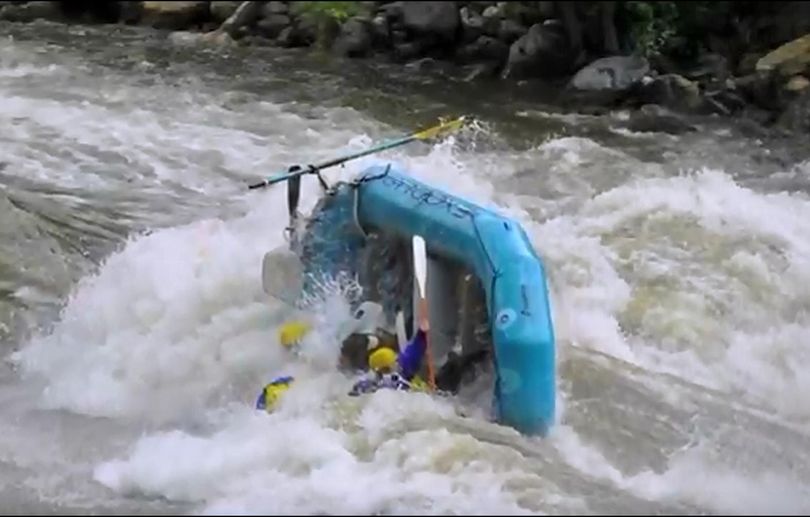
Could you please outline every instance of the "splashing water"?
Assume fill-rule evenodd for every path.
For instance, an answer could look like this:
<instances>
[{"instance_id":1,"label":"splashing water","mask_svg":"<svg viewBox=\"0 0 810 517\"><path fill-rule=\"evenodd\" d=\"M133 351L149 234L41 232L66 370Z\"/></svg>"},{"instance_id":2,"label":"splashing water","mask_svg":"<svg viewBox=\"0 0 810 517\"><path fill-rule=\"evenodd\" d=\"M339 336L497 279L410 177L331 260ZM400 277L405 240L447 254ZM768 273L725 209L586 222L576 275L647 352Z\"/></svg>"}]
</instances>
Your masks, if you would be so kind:
<instances>
[{"instance_id":1,"label":"splashing water","mask_svg":"<svg viewBox=\"0 0 810 517\"><path fill-rule=\"evenodd\" d=\"M34 312L44 322L7 349L17 371L4 374L0 398L5 443L0 448L5 501L32 500L52 513L67 508L227 514L302 513L418 514L657 513L803 513L810 510L810 446L806 373L810 267L810 200L799 187L808 162L771 173L750 154L765 145L709 130L663 139L608 129L579 136L575 131L599 120L546 116L519 118L520 143L497 118L434 145L417 144L355 161L326 173L329 182L346 179L380 160L396 160L420 180L516 218L523 224L547 267L559 349L560 423L546 440L530 439L486 420L486 374L459 399L387 392L359 398L345 396L353 380L331 369L337 355L335 332L349 310L339 290L312 309L318 327L305 339L303 359L293 359L277 344L276 327L296 312L261 291L261 260L264 252L284 246L281 232L287 217L283 188L246 192L246 183L302 159L318 161L401 132L344 103L347 93L366 94L345 69L337 79L307 61L293 64L339 83L330 91L323 80L295 81L285 76L286 57L268 56L278 70L249 71L223 57L209 56L202 67L190 56L162 70L163 44L135 43L123 31L102 54L88 43L59 46L59 61L24 35L0 48L2 152L9 166L1 172L0 213L20 231L0 234L0 293L17 293L0 300L0 314L24 314L63 298L56 321ZM275 414L252 410L259 386L281 373L298 378ZM303 181L302 210L311 210L319 194L316 181ZM567 136L552 136L536 122L568 124ZM418 90L402 93L416 105L427 95ZM385 105L396 95L378 92ZM317 106L294 97L319 99Z\"/></svg>"}]
</instances>

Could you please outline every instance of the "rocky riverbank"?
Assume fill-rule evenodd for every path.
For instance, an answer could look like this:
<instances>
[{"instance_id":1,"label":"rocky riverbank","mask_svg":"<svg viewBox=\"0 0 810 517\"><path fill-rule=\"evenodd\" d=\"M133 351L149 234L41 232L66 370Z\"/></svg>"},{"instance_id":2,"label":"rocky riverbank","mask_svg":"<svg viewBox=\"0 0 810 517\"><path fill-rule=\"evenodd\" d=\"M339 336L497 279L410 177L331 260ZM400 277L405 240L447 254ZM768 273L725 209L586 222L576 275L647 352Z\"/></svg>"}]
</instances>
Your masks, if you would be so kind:
<instances>
[{"instance_id":1,"label":"rocky riverbank","mask_svg":"<svg viewBox=\"0 0 810 517\"><path fill-rule=\"evenodd\" d=\"M285 47L310 47L342 58L375 59L426 66L437 62L453 64L466 80L515 81L547 81L560 85L558 101L573 110L596 111L618 107L639 108L637 130L688 131L673 112L746 116L763 124L791 131L810 132L810 2L500 2L468 1L349 2L215 1L165 2L39 2L0 2L0 19L18 22L45 19L77 23L113 23L136 24L177 32L176 38L222 45L263 44Z\"/></svg>"}]
</instances>

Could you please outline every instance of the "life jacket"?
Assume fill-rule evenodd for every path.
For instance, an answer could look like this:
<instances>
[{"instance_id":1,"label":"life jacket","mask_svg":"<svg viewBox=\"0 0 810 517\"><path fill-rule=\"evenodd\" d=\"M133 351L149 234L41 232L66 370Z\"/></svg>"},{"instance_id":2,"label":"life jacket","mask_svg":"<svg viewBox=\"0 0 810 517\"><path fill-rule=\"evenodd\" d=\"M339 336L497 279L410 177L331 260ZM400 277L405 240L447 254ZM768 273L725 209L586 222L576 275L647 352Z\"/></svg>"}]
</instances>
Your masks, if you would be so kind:
<instances>
[{"instance_id":1,"label":"life jacket","mask_svg":"<svg viewBox=\"0 0 810 517\"><path fill-rule=\"evenodd\" d=\"M409 381L396 372L391 373L379 374L372 373L357 381L348 395L355 396L366 393L372 393L380 389L392 389L402 391L428 391L428 384L417 375Z\"/></svg>"},{"instance_id":2,"label":"life jacket","mask_svg":"<svg viewBox=\"0 0 810 517\"><path fill-rule=\"evenodd\" d=\"M266 385L262 390L256 402L256 409L265 410L269 412L274 410L282 394L288 390L294 380L294 378L290 376L283 376L275 379Z\"/></svg>"}]
</instances>

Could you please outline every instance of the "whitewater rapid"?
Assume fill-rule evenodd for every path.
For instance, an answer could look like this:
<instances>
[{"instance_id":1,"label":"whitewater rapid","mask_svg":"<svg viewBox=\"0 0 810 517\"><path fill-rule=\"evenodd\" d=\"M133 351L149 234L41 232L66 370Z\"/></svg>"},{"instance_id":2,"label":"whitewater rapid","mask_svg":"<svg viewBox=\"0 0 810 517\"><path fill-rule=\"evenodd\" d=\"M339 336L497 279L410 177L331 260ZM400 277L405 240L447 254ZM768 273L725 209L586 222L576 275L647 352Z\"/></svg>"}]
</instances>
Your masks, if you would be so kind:
<instances>
[{"instance_id":1,"label":"whitewater rapid","mask_svg":"<svg viewBox=\"0 0 810 517\"><path fill-rule=\"evenodd\" d=\"M0 472L7 483L1 497L20 510L34 501L49 511L71 508L219 514L332 514L725 513L802 513L810 511L810 405L806 396L810 297L810 197L799 186L810 171L808 160L772 172L745 154L767 145L706 124L697 133L678 137L631 133L621 127L622 114L596 120L538 112L533 117L565 124L570 135L534 134L530 124L521 130L527 139L513 142L501 121L482 118L474 130L432 145L420 144L357 160L325 174L329 182L348 178L379 160L396 160L421 180L513 216L524 225L547 268L559 357L559 421L548 438L527 438L487 420L487 378L458 400L384 391L362 399L344 396L352 381L331 369L336 353L330 333L349 312L339 295L322 301L317 332L304 343L307 361L294 361L277 344L276 327L293 312L261 291L261 260L265 251L285 246L286 194L281 188L247 192L246 184L301 160L311 163L408 131L341 100L363 89L322 90L324 82L285 81L285 67L312 67L312 77L332 77L312 63L277 60L278 72L263 70L267 88L233 86L230 79L249 75L251 64L194 56L164 71L165 43L141 43L142 33L87 36L113 39L107 55L81 44L73 48L65 28L47 27L55 41L48 51L25 31L0 48L0 153L10 165L0 173L0 218L11 223L0 232L0 310L8 370L0 379L0 411L6 444L0 445ZM259 387L270 378L288 372L299 378L279 411L269 415L252 410ZM317 202L318 182L308 177L302 194L305 211ZM576 135L587 124L602 124L603 137ZM321 104L294 98L324 94Z\"/></svg>"}]
</instances>

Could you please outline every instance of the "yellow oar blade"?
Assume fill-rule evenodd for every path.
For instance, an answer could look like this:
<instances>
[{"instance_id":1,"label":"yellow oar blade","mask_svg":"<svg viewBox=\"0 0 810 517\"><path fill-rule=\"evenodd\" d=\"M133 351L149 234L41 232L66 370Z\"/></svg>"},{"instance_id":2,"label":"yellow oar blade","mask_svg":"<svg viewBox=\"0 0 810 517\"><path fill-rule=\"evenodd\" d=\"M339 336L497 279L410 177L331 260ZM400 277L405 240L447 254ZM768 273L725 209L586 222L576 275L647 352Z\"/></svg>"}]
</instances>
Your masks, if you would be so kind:
<instances>
[{"instance_id":1,"label":"yellow oar blade","mask_svg":"<svg viewBox=\"0 0 810 517\"><path fill-rule=\"evenodd\" d=\"M461 128L467 120L464 116L462 116L454 120L448 121L414 134L413 137L422 140L431 139L436 137L442 133L455 131Z\"/></svg>"}]
</instances>

